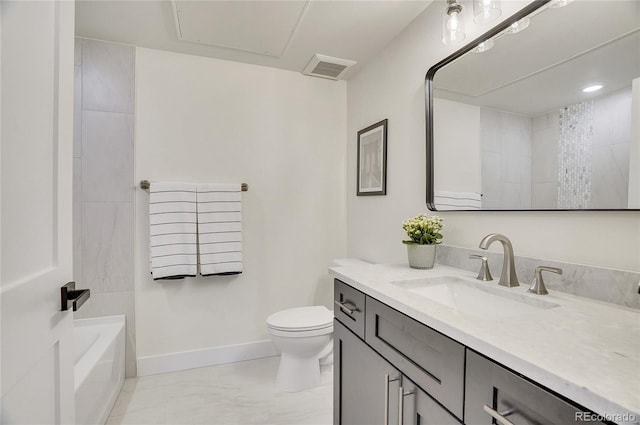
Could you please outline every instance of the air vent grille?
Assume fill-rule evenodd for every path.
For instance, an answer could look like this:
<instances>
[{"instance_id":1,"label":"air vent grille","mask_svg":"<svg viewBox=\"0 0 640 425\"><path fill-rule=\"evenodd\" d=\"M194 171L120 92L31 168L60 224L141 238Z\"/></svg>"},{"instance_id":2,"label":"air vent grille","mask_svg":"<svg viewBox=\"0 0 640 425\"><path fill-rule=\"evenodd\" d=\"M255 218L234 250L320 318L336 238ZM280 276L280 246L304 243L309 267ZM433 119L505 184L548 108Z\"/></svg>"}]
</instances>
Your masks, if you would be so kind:
<instances>
[{"instance_id":1,"label":"air vent grille","mask_svg":"<svg viewBox=\"0 0 640 425\"><path fill-rule=\"evenodd\" d=\"M337 80L348 68L357 63L354 61L316 54L311 59L303 71L303 74Z\"/></svg>"},{"instance_id":2,"label":"air vent grille","mask_svg":"<svg viewBox=\"0 0 640 425\"><path fill-rule=\"evenodd\" d=\"M346 66L322 61L312 70L312 74L327 76L332 78L336 78L348 67Z\"/></svg>"}]
</instances>

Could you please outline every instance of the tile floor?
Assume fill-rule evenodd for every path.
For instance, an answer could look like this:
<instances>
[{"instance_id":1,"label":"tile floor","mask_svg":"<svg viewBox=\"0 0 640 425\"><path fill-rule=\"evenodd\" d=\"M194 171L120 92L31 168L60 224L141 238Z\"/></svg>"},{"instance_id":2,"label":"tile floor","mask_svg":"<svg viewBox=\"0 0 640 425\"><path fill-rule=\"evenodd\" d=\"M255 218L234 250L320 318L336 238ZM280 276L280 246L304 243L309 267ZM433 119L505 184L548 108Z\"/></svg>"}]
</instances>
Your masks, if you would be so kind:
<instances>
[{"instance_id":1,"label":"tile floor","mask_svg":"<svg viewBox=\"0 0 640 425\"><path fill-rule=\"evenodd\" d=\"M322 373L322 383L319 387L296 393L288 393L278 390L274 384L279 362L279 356L261 359L156 375L127 379L107 421L106 425L133 424L137 425L156 424L184 425L189 424L229 425L332 425L332 367L324 367Z\"/></svg>"}]
</instances>

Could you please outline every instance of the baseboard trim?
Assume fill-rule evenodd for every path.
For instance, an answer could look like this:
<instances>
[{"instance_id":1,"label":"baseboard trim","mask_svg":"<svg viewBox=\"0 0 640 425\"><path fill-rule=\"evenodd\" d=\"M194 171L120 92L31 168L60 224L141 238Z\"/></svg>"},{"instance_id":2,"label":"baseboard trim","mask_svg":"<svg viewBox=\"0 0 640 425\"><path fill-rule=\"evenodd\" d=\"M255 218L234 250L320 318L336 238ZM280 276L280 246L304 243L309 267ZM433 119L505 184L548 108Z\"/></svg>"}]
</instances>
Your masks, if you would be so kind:
<instances>
[{"instance_id":1,"label":"baseboard trim","mask_svg":"<svg viewBox=\"0 0 640 425\"><path fill-rule=\"evenodd\" d=\"M202 349L158 355L142 357L137 357L137 376L144 376L222 364L274 356L280 354L271 340L264 340L249 343L225 346L214 347Z\"/></svg>"}]
</instances>

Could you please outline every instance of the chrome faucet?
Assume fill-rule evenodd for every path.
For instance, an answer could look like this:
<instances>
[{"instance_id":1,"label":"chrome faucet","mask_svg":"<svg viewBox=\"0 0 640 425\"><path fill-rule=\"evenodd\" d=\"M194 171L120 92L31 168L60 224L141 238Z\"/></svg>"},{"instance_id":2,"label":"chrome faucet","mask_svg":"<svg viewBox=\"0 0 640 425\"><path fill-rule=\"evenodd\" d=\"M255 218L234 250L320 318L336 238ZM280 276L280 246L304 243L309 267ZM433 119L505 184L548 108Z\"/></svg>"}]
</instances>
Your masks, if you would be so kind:
<instances>
[{"instance_id":1,"label":"chrome faucet","mask_svg":"<svg viewBox=\"0 0 640 425\"><path fill-rule=\"evenodd\" d=\"M510 287L519 286L519 283L516 272L514 256L512 245L509 239L504 235L496 233L492 233L484 237L479 244L479 248L487 250L492 243L496 241L501 242L504 250L503 267L499 282L499 285Z\"/></svg>"}]
</instances>

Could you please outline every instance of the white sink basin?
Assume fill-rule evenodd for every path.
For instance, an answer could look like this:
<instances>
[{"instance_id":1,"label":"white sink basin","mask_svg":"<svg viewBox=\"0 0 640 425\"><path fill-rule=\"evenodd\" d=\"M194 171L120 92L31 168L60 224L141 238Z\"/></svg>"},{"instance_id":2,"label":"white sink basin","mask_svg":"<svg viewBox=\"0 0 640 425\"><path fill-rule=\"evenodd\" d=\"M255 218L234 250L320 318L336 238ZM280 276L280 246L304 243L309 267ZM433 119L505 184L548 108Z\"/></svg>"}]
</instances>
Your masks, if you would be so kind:
<instances>
[{"instance_id":1,"label":"white sink basin","mask_svg":"<svg viewBox=\"0 0 640 425\"><path fill-rule=\"evenodd\" d=\"M519 292L516 288L498 288L496 282L486 283L476 283L453 276L438 276L440 277L424 278L392 282L411 293L431 300L466 315L489 320L493 320L535 312L560 306L558 304Z\"/></svg>"}]
</instances>

